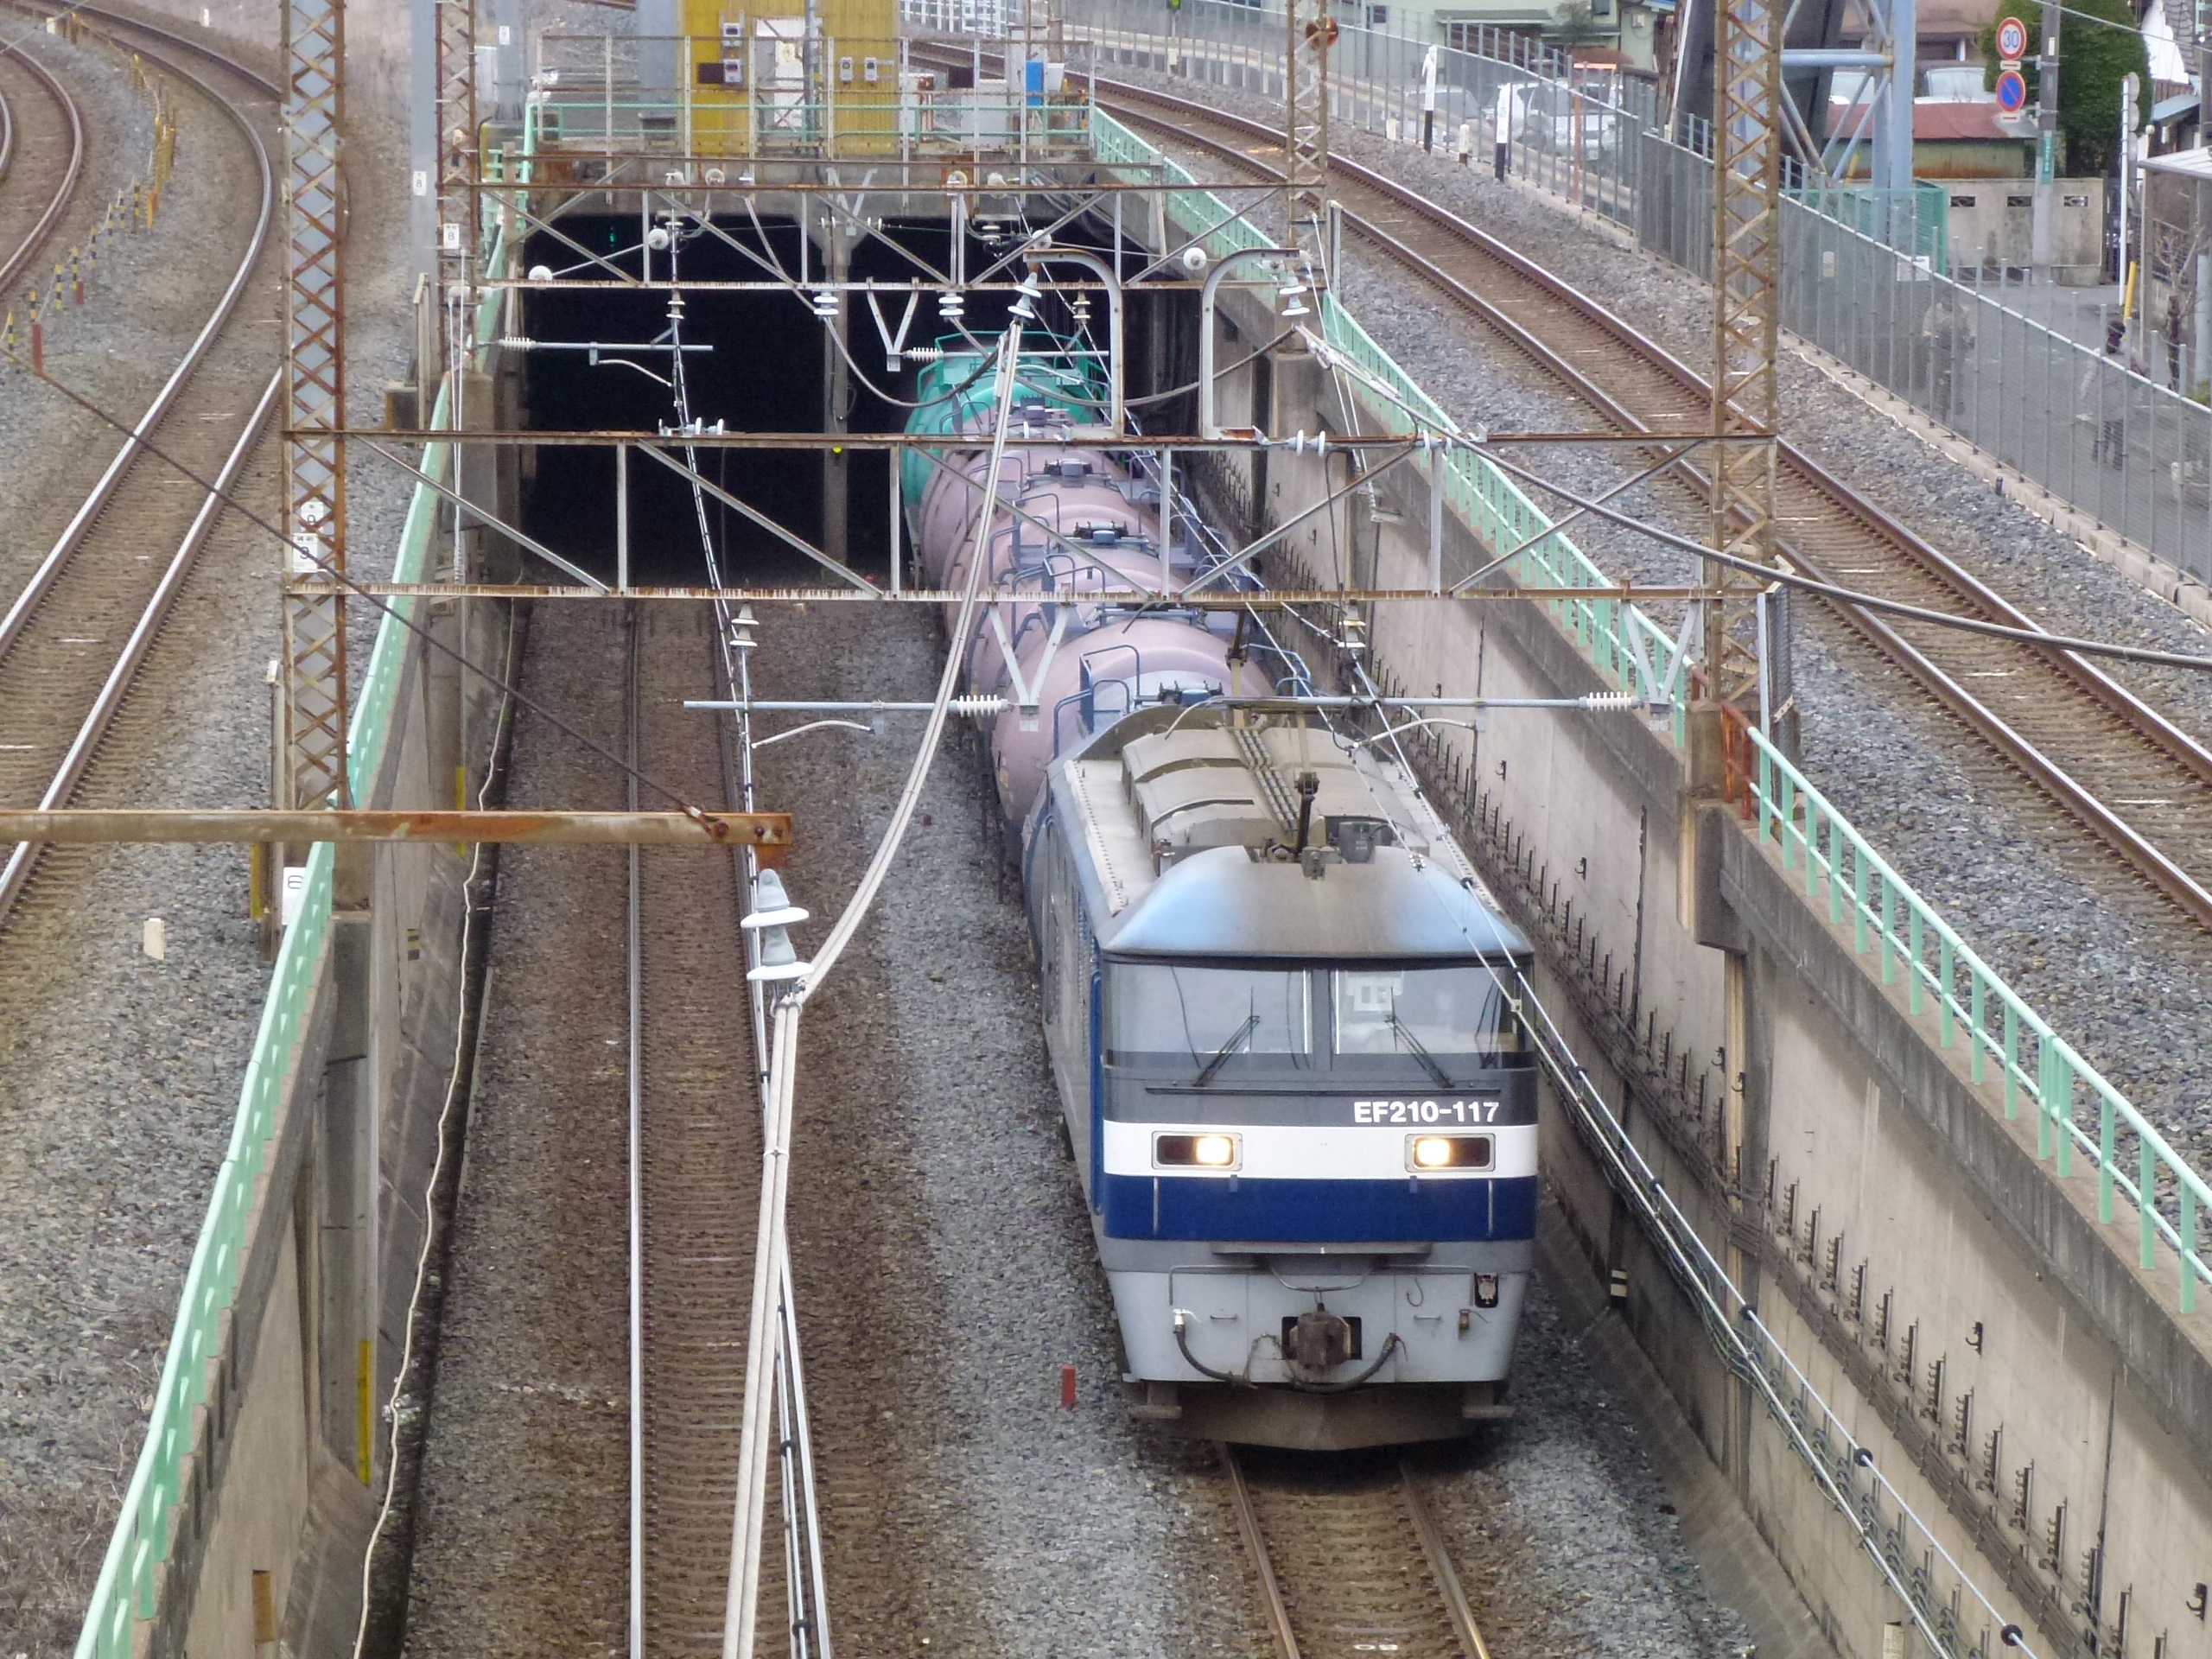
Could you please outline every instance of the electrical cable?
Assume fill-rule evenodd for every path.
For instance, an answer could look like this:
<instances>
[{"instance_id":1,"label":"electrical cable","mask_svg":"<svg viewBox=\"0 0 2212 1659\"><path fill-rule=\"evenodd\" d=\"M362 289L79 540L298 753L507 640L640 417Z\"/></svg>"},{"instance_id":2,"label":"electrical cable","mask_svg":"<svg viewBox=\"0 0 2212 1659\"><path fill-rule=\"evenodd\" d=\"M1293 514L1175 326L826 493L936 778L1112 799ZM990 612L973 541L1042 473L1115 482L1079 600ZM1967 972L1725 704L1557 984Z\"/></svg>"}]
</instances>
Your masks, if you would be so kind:
<instances>
[{"instance_id":1,"label":"electrical cable","mask_svg":"<svg viewBox=\"0 0 2212 1659\"><path fill-rule=\"evenodd\" d=\"M764 1174L741 1436L740 1477L722 1639L723 1659L749 1659L757 1622L761 1516L765 1505L768 1436L763 1426L772 1348L770 1278L785 1249L784 1207L787 1198L791 1116L799 1021L805 1002L827 976L862 924L898 854L931 772L966 656L958 644L970 631L986 560L973 558L931 715L893 815L854 893L803 977L776 1003L765 1137ZM1018 385L1021 319L1013 318L1000 343L1000 381L989 482L982 491L974 538L978 548L987 545L989 524L1000 503L999 474Z\"/></svg>"},{"instance_id":2,"label":"electrical cable","mask_svg":"<svg viewBox=\"0 0 2212 1659\"><path fill-rule=\"evenodd\" d=\"M385 1490L361 1568L361 1607L353 1650L353 1659L362 1659L371 1615L370 1585L378 1551L394 1505L400 1466L401 1405L414 1362L420 1308L434 1248L442 1230L434 1202L449 1157L449 1125L466 1077L474 1080L474 1066L467 1058L472 1009L467 987L467 967L476 942L479 913L488 914L489 907L471 897L481 874L487 844L474 843L468 871L462 886L464 902L460 956L462 972L453 1061L448 1086L436 1122L436 1151L423 1192L423 1233L404 1322L405 1333L398 1366L385 1407L388 1425ZM503 696L484 776L475 798L480 811L499 772L499 757L510 734L514 698ZM502 684L511 678L518 629L511 618L507 632ZM477 1009L489 996L488 963Z\"/></svg>"}]
</instances>

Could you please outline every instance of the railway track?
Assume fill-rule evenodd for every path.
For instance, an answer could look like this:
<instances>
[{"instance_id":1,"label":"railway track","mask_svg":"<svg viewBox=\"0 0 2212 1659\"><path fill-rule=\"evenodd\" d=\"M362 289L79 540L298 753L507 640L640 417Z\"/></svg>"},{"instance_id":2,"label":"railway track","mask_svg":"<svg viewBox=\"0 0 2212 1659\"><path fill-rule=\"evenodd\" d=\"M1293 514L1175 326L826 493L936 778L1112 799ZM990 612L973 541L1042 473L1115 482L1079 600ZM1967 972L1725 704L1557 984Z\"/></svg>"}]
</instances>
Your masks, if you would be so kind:
<instances>
[{"instance_id":1,"label":"railway track","mask_svg":"<svg viewBox=\"0 0 2212 1659\"><path fill-rule=\"evenodd\" d=\"M647 1654L720 1655L731 1549L762 1144L744 964L741 854L635 848L631 851L631 1079L635 1188L635 1535L639 1548L632 1604ZM639 768L703 800L728 797L717 722L683 710L683 699L720 696L711 614L701 607L633 607L630 704ZM781 1556L764 1552L760 1629L787 1624ZM775 1482L770 1482L772 1536L779 1534Z\"/></svg>"},{"instance_id":2,"label":"railway track","mask_svg":"<svg viewBox=\"0 0 2212 1659\"><path fill-rule=\"evenodd\" d=\"M149 439L225 491L240 476L273 410L280 382L269 365L241 350L213 361L257 276L265 288L274 273L276 194L272 157L277 89L254 72L213 51L152 27L86 7L79 18L220 110L245 146L258 192L231 226L237 253L194 339L23 587L0 613L0 804L62 806L73 798L117 728L137 678L221 511L219 499L143 453L137 440ZM0 866L0 928L39 896L38 871L84 861L79 849L48 853L29 844L13 846Z\"/></svg>"},{"instance_id":3,"label":"railway track","mask_svg":"<svg viewBox=\"0 0 2212 1659\"><path fill-rule=\"evenodd\" d=\"M0 310L6 310L70 206L83 175L86 156L86 133L81 110L67 86L29 52L17 47L0 50Z\"/></svg>"},{"instance_id":4,"label":"railway track","mask_svg":"<svg viewBox=\"0 0 2212 1659\"><path fill-rule=\"evenodd\" d=\"M1403 1659L1490 1659L1440 1530L1408 1465L1389 1458L1260 1455L1224 1445L1220 1450L1238 1527L1259 1584L1278 1659L1348 1659L1372 1654L1403 1655Z\"/></svg>"},{"instance_id":5,"label":"railway track","mask_svg":"<svg viewBox=\"0 0 2212 1659\"><path fill-rule=\"evenodd\" d=\"M2212 931L2212 753L2087 658L1840 606L1832 607L1846 623L2077 823L2128 877L2159 893L2204 933ZM1343 206L1347 230L1421 279L1574 392L1605 429L1629 434L1703 431L1710 417L1707 382L1649 338L1494 237L1347 157L1331 157L1332 193ZM1896 601L2037 631L2039 623L1784 441L1776 501L1783 556L1805 575ZM1098 99L1120 118L1166 134L1247 174L1281 176L1254 154L1280 153L1281 136L1262 125L1164 92L1101 79ZM1703 502L1703 474L1684 463L1672 475Z\"/></svg>"}]
</instances>

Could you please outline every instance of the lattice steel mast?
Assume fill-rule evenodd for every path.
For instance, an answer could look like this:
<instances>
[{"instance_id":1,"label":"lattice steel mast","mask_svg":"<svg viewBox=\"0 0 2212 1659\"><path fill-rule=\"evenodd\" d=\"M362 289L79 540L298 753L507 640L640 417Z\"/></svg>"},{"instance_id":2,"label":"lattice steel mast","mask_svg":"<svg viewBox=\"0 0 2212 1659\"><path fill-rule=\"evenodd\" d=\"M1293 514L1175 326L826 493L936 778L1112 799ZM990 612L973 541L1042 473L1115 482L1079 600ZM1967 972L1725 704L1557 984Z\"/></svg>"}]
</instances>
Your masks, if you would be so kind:
<instances>
[{"instance_id":1,"label":"lattice steel mast","mask_svg":"<svg viewBox=\"0 0 2212 1659\"><path fill-rule=\"evenodd\" d=\"M447 317L446 359L448 371L466 368L468 288L474 267L479 217L475 190L479 156L476 85L477 0L433 0L436 22L434 67L438 131L437 194L439 291ZM451 383L457 396L459 381Z\"/></svg>"},{"instance_id":2,"label":"lattice steel mast","mask_svg":"<svg viewBox=\"0 0 2212 1659\"><path fill-rule=\"evenodd\" d=\"M1337 36L1338 26L1330 14L1328 0L1285 0L1287 30L1285 64L1286 124L1286 238L1294 243L1299 224L1321 211L1325 194L1328 157L1328 53Z\"/></svg>"},{"instance_id":3,"label":"lattice steel mast","mask_svg":"<svg viewBox=\"0 0 2212 1659\"><path fill-rule=\"evenodd\" d=\"M1712 467L1713 546L1763 564L1774 563L1777 319L1780 269L1780 164L1783 137L1782 9L1774 0L1722 0L1716 20L1713 282L1715 297L1711 414L1717 441ZM1754 612L1763 583L1758 578L1707 559L1707 581L1718 596L1707 603L1704 621L1709 696L1757 715L1761 668Z\"/></svg>"},{"instance_id":4,"label":"lattice steel mast","mask_svg":"<svg viewBox=\"0 0 2212 1659\"><path fill-rule=\"evenodd\" d=\"M285 454L286 524L296 549L287 563L282 605L285 659L284 776L277 780L279 795L296 808L350 805L346 767L346 667L344 601L337 594L300 592L300 579L344 572L346 557L345 451L344 298L340 240L339 145L343 123L343 0L287 0L284 16L288 250Z\"/></svg>"}]
</instances>

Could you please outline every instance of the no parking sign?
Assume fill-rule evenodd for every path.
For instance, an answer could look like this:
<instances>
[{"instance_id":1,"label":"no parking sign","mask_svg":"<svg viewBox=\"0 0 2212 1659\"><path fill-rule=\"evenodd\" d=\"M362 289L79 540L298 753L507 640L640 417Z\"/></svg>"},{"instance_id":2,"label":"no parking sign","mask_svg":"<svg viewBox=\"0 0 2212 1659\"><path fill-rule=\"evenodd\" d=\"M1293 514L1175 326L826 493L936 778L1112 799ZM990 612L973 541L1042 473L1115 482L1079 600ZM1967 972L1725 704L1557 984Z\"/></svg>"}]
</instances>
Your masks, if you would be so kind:
<instances>
[{"instance_id":1,"label":"no parking sign","mask_svg":"<svg viewBox=\"0 0 2212 1659\"><path fill-rule=\"evenodd\" d=\"M2018 69L2007 68L1998 77L1995 86L1996 99L2000 108L2006 115L2016 115L2021 112L2027 100L2027 90L2024 77Z\"/></svg>"}]
</instances>

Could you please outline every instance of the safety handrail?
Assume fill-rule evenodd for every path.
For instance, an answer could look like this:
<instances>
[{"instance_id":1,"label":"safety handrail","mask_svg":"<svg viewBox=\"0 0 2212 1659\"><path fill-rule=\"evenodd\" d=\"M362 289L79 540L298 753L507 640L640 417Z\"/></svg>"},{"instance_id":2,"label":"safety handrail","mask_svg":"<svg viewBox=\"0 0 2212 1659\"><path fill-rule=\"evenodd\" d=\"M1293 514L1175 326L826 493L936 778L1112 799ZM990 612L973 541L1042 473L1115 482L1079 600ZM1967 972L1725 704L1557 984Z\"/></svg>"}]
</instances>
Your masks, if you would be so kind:
<instances>
[{"instance_id":1,"label":"safety handrail","mask_svg":"<svg viewBox=\"0 0 2212 1659\"><path fill-rule=\"evenodd\" d=\"M2086 1157L2097 1181L2098 1222L2112 1224L2122 1199L2138 1213L2139 1267L2157 1271L2159 1243L2172 1253L2177 1273L2179 1312L2196 1312L2199 1281L2212 1283L2212 1269L2198 1246L2198 1217L2212 1207L2212 1189L2132 1103L1995 973L1777 749L1751 730L1758 765L1749 785L1757 837L1776 849L1783 871L1802 870L1804 897L1836 927L1850 925L1856 956L1878 950L1881 982L1894 986L1904 974L1910 1014L1922 1018L1932 999L1941 1047L1954 1050L1964 1034L1972 1082L1984 1084L1993 1061L2002 1084L2004 1116L2017 1122L2024 1099L2036 1110L2037 1154L2061 1180L2074 1177L2076 1154ZM2085 1095L2095 1111L2094 1135L2077 1118L2077 1097ZM2120 1146L2126 1135L2136 1141L2135 1170L2130 1174ZM2161 1180L2171 1184L2175 1212L2171 1218L2160 1203Z\"/></svg>"},{"instance_id":2,"label":"safety handrail","mask_svg":"<svg viewBox=\"0 0 2212 1659\"><path fill-rule=\"evenodd\" d=\"M1856 951L1880 950L1883 983L1906 973L1910 1010L1918 1017L1934 998L1941 1046L1954 1050L1962 1027L1967 1034L1969 1077L1980 1084L1997 1063L2006 1118L2017 1121L2024 1099L2037 1110L2038 1154L2064 1181L2084 1157L2097 1182L2096 1216L2110 1224L2123 1202L2137 1212L2139 1266L2156 1272L2161 1246L2173 1260L2180 1313L2196 1311L2199 1283L2212 1283L2212 1263L2199 1246L2199 1219L2212 1210L2212 1188L2129 1101L2027 1005L1770 743L1752 731L1756 766L1747 766L1742 787L1751 796L1761 844L1777 844L1783 869L1802 868L1808 903L1824 901L1832 925L1851 918ZM1575 588L1613 586L1611 579L1544 515L1518 485L1466 445L1455 445L1428 457L1446 468L1446 506L1488 547L1521 547L1510 565L1517 584L1532 590L1600 674L1617 687L1654 696L1641 666L1670 661L1674 644L1639 607L1625 600L1573 597ZM1376 431L1459 435L1459 427L1327 293L1320 313L1325 342L1357 368L1346 388ZM1155 165L1160 152L1107 116L1095 114L1095 123L1116 129L1115 159L1127 165ZM1684 741L1688 688L1662 690L1677 745ZM1218 198L1191 203L1186 223L1205 223ZM2095 1103L2094 1132L2077 1118L2077 1096ZM2132 1172L2123 1142L2134 1139Z\"/></svg>"}]
</instances>

